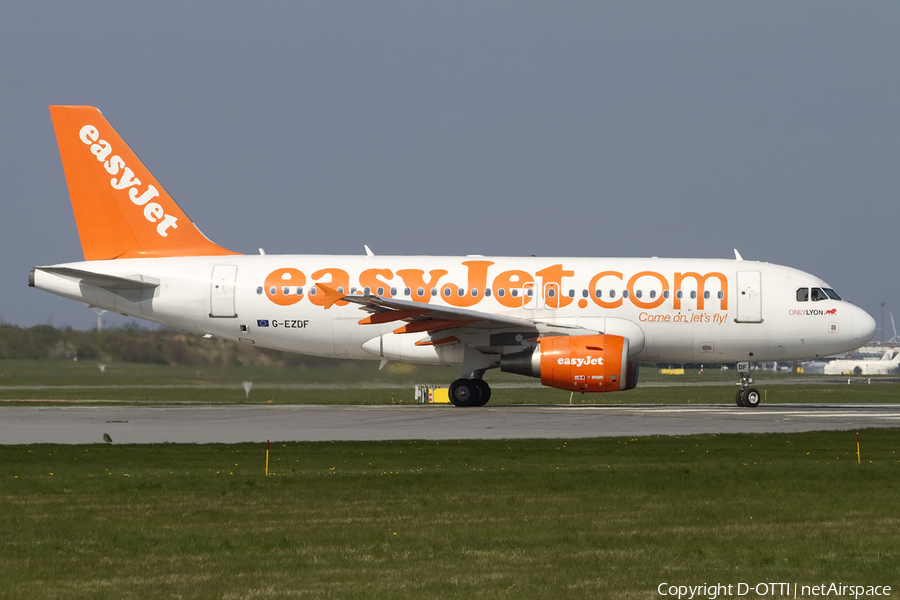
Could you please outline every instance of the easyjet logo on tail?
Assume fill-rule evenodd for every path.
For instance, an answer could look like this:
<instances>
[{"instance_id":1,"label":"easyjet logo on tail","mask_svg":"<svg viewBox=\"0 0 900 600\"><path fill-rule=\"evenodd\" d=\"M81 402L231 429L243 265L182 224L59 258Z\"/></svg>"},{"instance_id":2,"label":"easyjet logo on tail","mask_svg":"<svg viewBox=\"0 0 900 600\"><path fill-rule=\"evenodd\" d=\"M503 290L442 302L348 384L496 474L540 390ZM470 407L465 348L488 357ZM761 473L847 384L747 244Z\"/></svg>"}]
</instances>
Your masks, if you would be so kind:
<instances>
[{"instance_id":1,"label":"easyjet logo on tail","mask_svg":"<svg viewBox=\"0 0 900 600\"><path fill-rule=\"evenodd\" d=\"M160 236L167 237L169 228L174 229L178 228L176 217L166 213L160 203L150 201L159 196L159 192L155 186L150 184L141 192L141 182L120 156L113 153L111 145L105 140L101 139L98 129L92 125L85 125L80 129L79 138L84 144L90 146L90 151L112 177L110 184L114 190L127 190L130 201L137 207L143 207L143 214L146 220L157 225L156 230Z\"/></svg>"}]
</instances>

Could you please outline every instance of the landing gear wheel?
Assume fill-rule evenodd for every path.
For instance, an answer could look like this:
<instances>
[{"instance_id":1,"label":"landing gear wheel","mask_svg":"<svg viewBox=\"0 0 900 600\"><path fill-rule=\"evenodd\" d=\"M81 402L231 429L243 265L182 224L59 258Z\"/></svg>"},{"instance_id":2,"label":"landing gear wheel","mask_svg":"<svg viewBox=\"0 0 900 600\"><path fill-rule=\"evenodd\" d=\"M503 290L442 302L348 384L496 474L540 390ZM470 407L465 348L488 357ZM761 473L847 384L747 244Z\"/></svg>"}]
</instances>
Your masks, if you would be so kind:
<instances>
[{"instance_id":1,"label":"landing gear wheel","mask_svg":"<svg viewBox=\"0 0 900 600\"><path fill-rule=\"evenodd\" d=\"M742 398L745 406L751 408L758 407L761 401L761 397L758 391L753 388L749 388L742 393Z\"/></svg>"},{"instance_id":2,"label":"landing gear wheel","mask_svg":"<svg viewBox=\"0 0 900 600\"><path fill-rule=\"evenodd\" d=\"M740 377L739 385L741 390L735 395L735 401L738 406L751 408L756 407L760 404L761 398L758 391L750 386L753 382L751 375L753 365L747 361L742 361L737 363L737 370Z\"/></svg>"},{"instance_id":3,"label":"landing gear wheel","mask_svg":"<svg viewBox=\"0 0 900 600\"><path fill-rule=\"evenodd\" d=\"M472 380L478 391L478 395L479 397L476 404L472 404L472 406L484 406L489 400L491 396L491 389L487 382L481 379Z\"/></svg>"},{"instance_id":4,"label":"landing gear wheel","mask_svg":"<svg viewBox=\"0 0 900 600\"><path fill-rule=\"evenodd\" d=\"M450 386L448 392L449 398L452 404L459 407L475 407L484 406L490 398L491 394L491 389L487 383L480 379L466 379L462 378L453 382Z\"/></svg>"},{"instance_id":5,"label":"landing gear wheel","mask_svg":"<svg viewBox=\"0 0 900 600\"><path fill-rule=\"evenodd\" d=\"M459 407L467 407L476 406L480 396L479 391L473 380L465 379L460 378L453 382L450 386L448 392L449 398L452 404Z\"/></svg>"}]
</instances>

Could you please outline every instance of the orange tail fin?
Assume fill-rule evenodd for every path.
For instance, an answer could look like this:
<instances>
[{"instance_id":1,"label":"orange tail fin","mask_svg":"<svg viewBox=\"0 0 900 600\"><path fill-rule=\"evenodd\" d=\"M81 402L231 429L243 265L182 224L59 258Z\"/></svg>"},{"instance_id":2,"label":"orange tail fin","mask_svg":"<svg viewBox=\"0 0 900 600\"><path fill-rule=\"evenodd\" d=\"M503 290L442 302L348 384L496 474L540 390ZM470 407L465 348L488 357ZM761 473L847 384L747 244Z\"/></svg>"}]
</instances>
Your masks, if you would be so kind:
<instances>
[{"instance_id":1,"label":"orange tail fin","mask_svg":"<svg viewBox=\"0 0 900 600\"><path fill-rule=\"evenodd\" d=\"M219 246L206 238L163 188L96 108L87 106L49 106L85 260L124 258L224 255L238 254Z\"/></svg>"}]
</instances>

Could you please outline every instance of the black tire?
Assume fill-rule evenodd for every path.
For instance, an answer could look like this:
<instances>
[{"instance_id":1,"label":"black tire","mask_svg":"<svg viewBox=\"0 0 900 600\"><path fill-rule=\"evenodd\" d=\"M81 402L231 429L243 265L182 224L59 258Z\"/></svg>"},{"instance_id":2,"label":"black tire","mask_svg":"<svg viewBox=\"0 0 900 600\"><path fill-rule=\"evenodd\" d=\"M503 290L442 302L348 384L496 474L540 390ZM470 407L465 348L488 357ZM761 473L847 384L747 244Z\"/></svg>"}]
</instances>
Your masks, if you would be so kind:
<instances>
[{"instance_id":1,"label":"black tire","mask_svg":"<svg viewBox=\"0 0 900 600\"><path fill-rule=\"evenodd\" d=\"M489 400L491 396L491 389L488 383L481 379L472 380L478 391L478 396L477 403L471 406L484 406Z\"/></svg>"},{"instance_id":2,"label":"black tire","mask_svg":"<svg viewBox=\"0 0 900 600\"><path fill-rule=\"evenodd\" d=\"M450 401L454 406L461 407L467 407L476 406L480 396L478 388L472 380L460 378L453 382L450 386L448 392Z\"/></svg>"},{"instance_id":3,"label":"black tire","mask_svg":"<svg viewBox=\"0 0 900 600\"><path fill-rule=\"evenodd\" d=\"M736 393L735 397L735 401L737 406L740 407L747 407L745 406L743 397L744 395L744 390L740 390Z\"/></svg>"},{"instance_id":4,"label":"black tire","mask_svg":"<svg viewBox=\"0 0 900 600\"><path fill-rule=\"evenodd\" d=\"M758 406L761 402L761 396L759 392L755 388L750 388L744 392L743 397L743 401L745 406L750 408L754 408Z\"/></svg>"}]
</instances>

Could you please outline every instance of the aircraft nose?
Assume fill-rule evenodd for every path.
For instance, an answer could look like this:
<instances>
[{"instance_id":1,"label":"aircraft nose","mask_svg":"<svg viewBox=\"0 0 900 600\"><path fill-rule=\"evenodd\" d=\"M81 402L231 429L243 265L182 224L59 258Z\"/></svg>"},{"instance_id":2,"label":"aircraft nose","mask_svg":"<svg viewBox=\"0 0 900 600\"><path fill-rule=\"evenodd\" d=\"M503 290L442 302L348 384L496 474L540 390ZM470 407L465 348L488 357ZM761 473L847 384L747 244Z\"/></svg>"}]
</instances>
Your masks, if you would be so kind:
<instances>
[{"instance_id":1,"label":"aircraft nose","mask_svg":"<svg viewBox=\"0 0 900 600\"><path fill-rule=\"evenodd\" d=\"M854 342L858 342L860 346L865 344L875 337L876 329L876 322L867 312L858 307L854 314L852 324L852 329L854 338Z\"/></svg>"}]
</instances>

